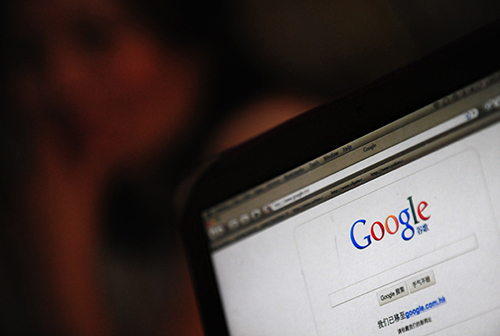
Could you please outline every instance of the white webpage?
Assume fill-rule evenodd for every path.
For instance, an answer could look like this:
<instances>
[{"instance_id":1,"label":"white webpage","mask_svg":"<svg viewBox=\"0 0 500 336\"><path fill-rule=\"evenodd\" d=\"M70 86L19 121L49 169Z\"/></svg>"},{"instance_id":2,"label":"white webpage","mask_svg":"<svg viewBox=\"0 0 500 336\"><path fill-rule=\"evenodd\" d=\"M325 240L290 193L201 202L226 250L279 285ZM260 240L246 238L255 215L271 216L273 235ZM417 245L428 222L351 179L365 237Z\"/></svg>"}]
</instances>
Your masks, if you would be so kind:
<instances>
[{"instance_id":1,"label":"white webpage","mask_svg":"<svg viewBox=\"0 0 500 336\"><path fill-rule=\"evenodd\" d=\"M390 335L408 334L415 335L500 335L500 193L500 124L496 123L481 130L282 222L220 249L212 254L230 333L234 335Z\"/></svg>"}]
</instances>

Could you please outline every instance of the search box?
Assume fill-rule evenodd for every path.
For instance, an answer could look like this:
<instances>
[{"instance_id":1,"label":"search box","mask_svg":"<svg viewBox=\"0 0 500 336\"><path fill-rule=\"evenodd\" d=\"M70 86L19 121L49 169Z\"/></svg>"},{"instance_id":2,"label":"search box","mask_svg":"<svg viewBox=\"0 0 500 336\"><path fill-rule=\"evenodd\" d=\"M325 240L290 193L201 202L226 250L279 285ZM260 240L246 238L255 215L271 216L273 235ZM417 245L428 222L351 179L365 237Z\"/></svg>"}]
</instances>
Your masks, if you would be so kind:
<instances>
[{"instance_id":1,"label":"search box","mask_svg":"<svg viewBox=\"0 0 500 336\"><path fill-rule=\"evenodd\" d=\"M465 238L437 249L433 251L413 259L361 281L330 294L329 298L332 309L347 302L374 291L378 290L391 284L398 282L407 277L422 271L423 270L432 267L475 250L479 247L476 233ZM407 269L409 264L414 264L423 265L419 269L402 277L397 277ZM388 278L395 279L389 283L386 282Z\"/></svg>"}]
</instances>

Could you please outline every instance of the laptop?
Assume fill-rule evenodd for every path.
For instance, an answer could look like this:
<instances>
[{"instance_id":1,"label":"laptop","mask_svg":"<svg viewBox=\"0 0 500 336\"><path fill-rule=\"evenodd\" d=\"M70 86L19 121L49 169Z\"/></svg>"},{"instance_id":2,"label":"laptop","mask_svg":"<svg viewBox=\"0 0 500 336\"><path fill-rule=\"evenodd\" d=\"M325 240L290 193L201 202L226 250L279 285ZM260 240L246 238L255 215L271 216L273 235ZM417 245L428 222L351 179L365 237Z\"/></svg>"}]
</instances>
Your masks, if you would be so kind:
<instances>
[{"instance_id":1,"label":"laptop","mask_svg":"<svg viewBox=\"0 0 500 336\"><path fill-rule=\"evenodd\" d=\"M499 58L500 22L496 22L423 59L333 103L318 107L223 155L204 170L194 186L182 220L182 231L206 335L500 335L500 124L500 63Z\"/></svg>"}]
</instances>

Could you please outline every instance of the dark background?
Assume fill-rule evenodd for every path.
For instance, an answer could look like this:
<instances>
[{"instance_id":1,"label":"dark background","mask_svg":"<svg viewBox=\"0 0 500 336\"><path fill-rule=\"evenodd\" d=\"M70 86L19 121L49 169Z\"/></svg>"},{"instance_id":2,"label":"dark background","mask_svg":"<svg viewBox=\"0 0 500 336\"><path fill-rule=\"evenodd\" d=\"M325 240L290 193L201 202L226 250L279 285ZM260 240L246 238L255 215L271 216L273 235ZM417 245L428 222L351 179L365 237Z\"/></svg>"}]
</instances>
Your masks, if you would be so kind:
<instances>
[{"instance_id":1,"label":"dark background","mask_svg":"<svg viewBox=\"0 0 500 336\"><path fill-rule=\"evenodd\" d=\"M241 0L237 1L213 1L204 13L216 21L201 39L211 40L211 73L205 95L209 97L194 131L179 149L150 163L146 174L139 171L117 174L110 181L102 202L104 224L103 233L105 246L103 260L112 292L108 298L119 330L126 334L139 335L159 330L159 310L170 310L168 295L161 296L157 294L174 282L170 271L181 250L164 248L177 243L177 228L172 224L178 199L175 193L181 179L189 174L197 165L227 146L210 146L238 127L257 129L251 136L302 111L341 96L422 57L456 39L479 28L500 17L500 2L492 0L417 0L413 1L379 0L328 1L266 0ZM1 172L3 230L8 232L8 225L15 225L11 196L30 167L30 143L20 122L2 94L3 115L0 120L0 144L4 162ZM0 267L0 330L8 334L37 334L35 319L28 311L29 298L24 298L24 289L19 285L16 270L20 267L13 256L16 245L10 240L5 245L15 245L3 249ZM202 26L207 18L197 11ZM276 105L284 107L278 116ZM10 26L3 24L4 34ZM489 51L486 45L479 53ZM265 117L258 113L266 110Z\"/></svg>"}]
</instances>

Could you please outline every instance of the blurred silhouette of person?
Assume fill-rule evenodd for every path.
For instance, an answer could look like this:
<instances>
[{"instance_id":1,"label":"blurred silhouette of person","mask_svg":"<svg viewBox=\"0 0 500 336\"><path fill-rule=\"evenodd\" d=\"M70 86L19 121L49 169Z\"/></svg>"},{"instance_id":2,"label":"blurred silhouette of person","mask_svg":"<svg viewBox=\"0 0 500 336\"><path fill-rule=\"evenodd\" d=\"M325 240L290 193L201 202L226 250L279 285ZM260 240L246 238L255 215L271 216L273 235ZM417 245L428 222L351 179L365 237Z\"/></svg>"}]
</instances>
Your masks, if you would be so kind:
<instances>
[{"instance_id":1,"label":"blurred silhouette of person","mask_svg":"<svg viewBox=\"0 0 500 336\"><path fill-rule=\"evenodd\" d=\"M168 299L170 308L158 306L157 319L161 325L150 329L127 329L127 320L138 320L126 311L121 315L122 328L118 326L110 302L113 283L106 278L103 237L104 223L102 206L108 187L115 176L131 171L147 170L148 163L159 156L172 158L172 166L181 166L179 152L186 148L199 130L210 67L210 38L216 34L211 24L218 20L210 5L195 1L151 1L145 2L102 0L22 0L3 4L8 30L5 40L9 51L4 63L7 74L5 81L10 115L3 118L4 125L17 125L21 133L3 142L8 147L23 136L27 146L20 148L27 160L12 169L19 178L12 186L14 201L4 207L12 207L14 225L9 228L12 249L20 255L20 277L25 298L26 315L34 316L33 333L69 335L100 335L136 333L200 334L201 330L185 267L177 258L179 248L174 238L167 242L173 245L168 252L172 258L161 275L167 275L157 295ZM114 292L114 300L125 302L134 296L133 285Z\"/></svg>"},{"instance_id":2,"label":"blurred silhouette of person","mask_svg":"<svg viewBox=\"0 0 500 336\"><path fill-rule=\"evenodd\" d=\"M416 54L412 34L408 33L392 9L392 2L377 4L334 2L290 3L275 1L247 1L232 3L232 7L240 7L240 16L233 13L232 39L241 45L235 48L256 62L262 71L276 73L263 79L252 67L236 63L239 55L231 55L223 35L232 29L224 26L224 1L168 0L145 1L129 0L9 0L0 4L7 28L2 64L7 75L2 81L3 112L0 116L0 152L5 158L0 177L2 254L15 256L12 264L20 270L11 278L24 302L22 309L34 326L18 329L26 332L68 335L149 334L200 334L201 330L179 245L172 228L172 194L182 172L200 151L213 154L246 140L360 83L379 76L397 64L402 65ZM221 116L220 126L211 130L214 123L207 119L207 110L234 111ZM306 84L322 88L307 89L311 94L300 93L295 88ZM137 251L151 247L151 257L143 257ZM0 309L15 301L15 297L0 303ZM145 184L147 193L152 190L161 196L143 195ZM394 50L400 50L395 63ZM0 315L0 329L5 315ZM307 13L323 13L317 17ZM0 288L4 280L0 273ZM0 260L0 271L5 260Z\"/></svg>"}]
</instances>

